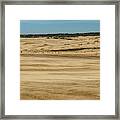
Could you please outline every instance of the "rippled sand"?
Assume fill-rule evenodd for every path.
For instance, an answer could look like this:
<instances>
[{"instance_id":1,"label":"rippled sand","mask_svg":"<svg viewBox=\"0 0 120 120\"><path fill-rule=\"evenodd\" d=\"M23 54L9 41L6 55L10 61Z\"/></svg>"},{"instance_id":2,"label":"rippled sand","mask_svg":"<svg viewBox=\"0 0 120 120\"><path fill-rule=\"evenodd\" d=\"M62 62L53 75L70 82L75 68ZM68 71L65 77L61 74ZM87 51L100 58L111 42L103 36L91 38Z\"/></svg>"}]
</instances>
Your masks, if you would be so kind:
<instances>
[{"instance_id":1,"label":"rippled sand","mask_svg":"<svg viewBox=\"0 0 120 120\"><path fill-rule=\"evenodd\" d=\"M21 38L20 43L21 41L21 49L20 70L21 73L20 78L20 98L24 100L38 99L39 100L62 100L60 99L67 100L87 100L100 99L100 64L99 51L100 53L99 44L99 36L90 36L84 37L80 36L82 37L76 37L68 39L69 38L61 39L48 39L43 37L39 38Z\"/></svg>"}]
</instances>

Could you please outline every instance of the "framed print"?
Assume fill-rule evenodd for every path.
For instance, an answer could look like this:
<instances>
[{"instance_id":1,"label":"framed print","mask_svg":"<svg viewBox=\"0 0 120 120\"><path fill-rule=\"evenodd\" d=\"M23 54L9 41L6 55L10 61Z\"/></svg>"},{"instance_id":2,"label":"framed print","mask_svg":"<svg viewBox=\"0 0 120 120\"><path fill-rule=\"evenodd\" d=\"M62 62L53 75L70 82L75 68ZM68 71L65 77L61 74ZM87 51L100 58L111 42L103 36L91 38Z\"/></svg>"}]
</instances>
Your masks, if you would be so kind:
<instances>
[{"instance_id":1,"label":"framed print","mask_svg":"<svg viewBox=\"0 0 120 120\"><path fill-rule=\"evenodd\" d=\"M79 0L79 1L11 1L4 1L0 4L2 9L1 16L1 87L1 118L4 119L119 119L119 3L117 0L103 1L83 1Z\"/></svg>"}]
</instances>

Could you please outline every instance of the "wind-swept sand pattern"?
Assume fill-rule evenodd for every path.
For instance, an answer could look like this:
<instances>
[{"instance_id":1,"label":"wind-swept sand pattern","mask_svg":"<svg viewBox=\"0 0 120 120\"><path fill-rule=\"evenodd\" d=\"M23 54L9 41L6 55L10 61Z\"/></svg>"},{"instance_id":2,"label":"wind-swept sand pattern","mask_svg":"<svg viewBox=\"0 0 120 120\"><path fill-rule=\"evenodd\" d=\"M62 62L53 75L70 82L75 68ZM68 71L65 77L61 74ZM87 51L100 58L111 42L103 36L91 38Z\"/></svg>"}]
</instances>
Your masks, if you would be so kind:
<instances>
[{"instance_id":1,"label":"wind-swept sand pattern","mask_svg":"<svg viewBox=\"0 0 120 120\"><path fill-rule=\"evenodd\" d=\"M62 100L60 99L67 100L95 100L100 99L100 36L80 36L76 37L71 37L57 38L49 37L27 38L21 38L20 41L21 52L20 59L20 98L23 100L30 100L34 99L41 100Z\"/></svg>"}]
</instances>

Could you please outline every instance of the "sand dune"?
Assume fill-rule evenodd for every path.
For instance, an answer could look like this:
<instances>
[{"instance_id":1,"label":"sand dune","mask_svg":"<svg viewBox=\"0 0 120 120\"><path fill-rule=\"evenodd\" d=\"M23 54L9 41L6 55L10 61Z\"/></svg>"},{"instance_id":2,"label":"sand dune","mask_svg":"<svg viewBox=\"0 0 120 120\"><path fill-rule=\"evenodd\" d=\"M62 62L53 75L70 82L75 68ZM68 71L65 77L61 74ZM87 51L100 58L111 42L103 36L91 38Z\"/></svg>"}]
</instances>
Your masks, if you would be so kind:
<instances>
[{"instance_id":1,"label":"sand dune","mask_svg":"<svg viewBox=\"0 0 120 120\"><path fill-rule=\"evenodd\" d=\"M78 37L66 37L62 39L56 39L44 37L34 38L21 38L20 41L20 48L21 52L20 63L20 78L21 82L20 83L20 98L26 100L36 99L41 100L55 99L56 100L62 99L67 100L74 100L72 99L81 100L85 99L87 100L100 99L100 61L99 57L100 53L100 40L99 36L80 36Z\"/></svg>"}]
</instances>

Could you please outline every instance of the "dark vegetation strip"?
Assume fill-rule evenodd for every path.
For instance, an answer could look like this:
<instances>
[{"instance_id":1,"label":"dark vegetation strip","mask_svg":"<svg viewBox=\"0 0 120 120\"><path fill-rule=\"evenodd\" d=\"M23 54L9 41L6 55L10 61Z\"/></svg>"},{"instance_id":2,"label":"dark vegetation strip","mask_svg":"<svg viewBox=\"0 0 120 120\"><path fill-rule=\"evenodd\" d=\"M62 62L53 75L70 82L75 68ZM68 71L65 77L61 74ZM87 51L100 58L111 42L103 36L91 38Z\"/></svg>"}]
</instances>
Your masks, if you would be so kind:
<instances>
[{"instance_id":1,"label":"dark vegetation strip","mask_svg":"<svg viewBox=\"0 0 120 120\"><path fill-rule=\"evenodd\" d=\"M91 47L87 48L75 48L65 49L53 50L49 50L52 51L56 52L59 51L74 51L87 49L100 49L100 47Z\"/></svg>"},{"instance_id":2,"label":"dark vegetation strip","mask_svg":"<svg viewBox=\"0 0 120 120\"><path fill-rule=\"evenodd\" d=\"M100 32L90 32L88 33L63 33L49 34L20 34L20 37L23 38L31 38L44 37L55 37L59 38L60 37L71 37L84 36L100 36Z\"/></svg>"}]
</instances>

